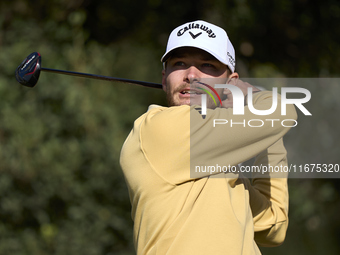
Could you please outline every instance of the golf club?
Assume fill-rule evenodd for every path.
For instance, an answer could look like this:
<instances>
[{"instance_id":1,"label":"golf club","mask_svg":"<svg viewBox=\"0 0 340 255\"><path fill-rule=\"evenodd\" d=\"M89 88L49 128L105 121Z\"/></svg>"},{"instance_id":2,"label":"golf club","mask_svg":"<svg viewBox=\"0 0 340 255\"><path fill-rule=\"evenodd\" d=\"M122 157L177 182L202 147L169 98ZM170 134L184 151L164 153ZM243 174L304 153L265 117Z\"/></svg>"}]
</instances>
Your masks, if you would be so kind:
<instances>
[{"instance_id":1,"label":"golf club","mask_svg":"<svg viewBox=\"0 0 340 255\"><path fill-rule=\"evenodd\" d=\"M22 85L29 87L34 87L38 81L40 75L40 71L50 72L55 73L68 75L101 80L122 82L124 83L135 84L153 88L162 88L162 84L133 80L106 76L75 72L54 69L46 68L41 68L41 56L39 52L34 52L29 55L17 68L15 73L16 75L16 80Z\"/></svg>"}]
</instances>

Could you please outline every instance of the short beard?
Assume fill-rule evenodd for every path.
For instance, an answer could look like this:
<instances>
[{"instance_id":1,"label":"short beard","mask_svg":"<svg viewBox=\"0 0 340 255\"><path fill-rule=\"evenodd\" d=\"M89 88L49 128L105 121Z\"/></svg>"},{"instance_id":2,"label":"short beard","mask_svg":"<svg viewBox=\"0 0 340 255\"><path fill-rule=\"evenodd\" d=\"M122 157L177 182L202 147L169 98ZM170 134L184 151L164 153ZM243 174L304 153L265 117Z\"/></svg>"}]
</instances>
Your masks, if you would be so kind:
<instances>
[{"instance_id":1,"label":"short beard","mask_svg":"<svg viewBox=\"0 0 340 255\"><path fill-rule=\"evenodd\" d=\"M176 106L176 105L172 97L170 96L172 95L167 94L166 96L168 105L169 107Z\"/></svg>"},{"instance_id":2,"label":"short beard","mask_svg":"<svg viewBox=\"0 0 340 255\"><path fill-rule=\"evenodd\" d=\"M166 96L167 102L169 107L174 106L179 106L179 104L175 102L174 98L173 97L174 94L179 93L179 92L187 87L187 84L182 84L184 85L179 86L173 94L171 92L169 86L166 86Z\"/></svg>"}]
</instances>

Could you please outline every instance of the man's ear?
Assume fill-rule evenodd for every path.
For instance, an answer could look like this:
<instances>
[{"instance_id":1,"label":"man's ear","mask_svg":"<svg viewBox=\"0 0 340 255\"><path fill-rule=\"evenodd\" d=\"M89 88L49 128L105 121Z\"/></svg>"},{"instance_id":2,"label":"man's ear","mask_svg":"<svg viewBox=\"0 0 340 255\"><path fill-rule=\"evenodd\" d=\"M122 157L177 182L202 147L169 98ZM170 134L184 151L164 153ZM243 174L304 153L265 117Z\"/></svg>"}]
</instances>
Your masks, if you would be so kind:
<instances>
[{"instance_id":1,"label":"man's ear","mask_svg":"<svg viewBox=\"0 0 340 255\"><path fill-rule=\"evenodd\" d=\"M166 93L166 82L165 71L163 68L162 73L162 88Z\"/></svg>"},{"instance_id":2,"label":"man's ear","mask_svg":"<svg viewBox=\"0 0 340 255\"><path fill-rule=\"evenodd\" d=\"M237 72L232 73L228 78L227 83L227 84L236 85L239 78L239 76ZM224 94L226 95L231 94L230 90L226 88L224 88L223 93Z\"/></svg>"},{"instance_id":3,"label":"man's ear","mask_svg":"<svg viewBox=\"0 0 340 255\"><path fill-rule=\"evenodd\" d=\"M239 78L239 74L236 72L233 73L228 77L227 84L236 85L238 78Z\"/></svg>"}]
</instances>

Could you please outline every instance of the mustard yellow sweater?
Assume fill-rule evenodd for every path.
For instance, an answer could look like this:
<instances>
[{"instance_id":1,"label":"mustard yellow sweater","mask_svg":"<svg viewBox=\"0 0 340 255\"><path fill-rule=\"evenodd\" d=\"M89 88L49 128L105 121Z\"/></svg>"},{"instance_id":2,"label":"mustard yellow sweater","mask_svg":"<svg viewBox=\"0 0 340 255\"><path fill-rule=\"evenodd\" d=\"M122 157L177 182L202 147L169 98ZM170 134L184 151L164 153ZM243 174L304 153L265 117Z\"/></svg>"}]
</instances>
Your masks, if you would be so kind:
<instances>
[{"instance_id":1,"label":"mustard yellow sweater","mask_svg":"<svg viewBox=\"0 0 340 255\"><path fill-rule=\"evenodd\" d=\"M134 243L138 255L176 255L261 254L257 246L275 246L281 244L284 240L288 224L288 201L287 178L263 178L258 174L253 175L252 183L246 178L242 178L237 174L223 173L199 173L194 179L190 174L190 164L197 162L201 164L213 164L236 165L256 156L255 165L287 165L286 151L283 145L282 138L289 128L266 121L261 128L222 125L212 128L212 119L232 119L236 122L251 119L296 119L296 113L293 106L288 107L286 116L281 116L280 108L270 116L255 116L245 106L245 115L238 116L232 115L232 109L219 108L207 111L207 118L203 120L199 112L192 106L164 107L152 105L147 112L136 120L133 128L122 148L120 161L129 191L132 208L132 218L134 222ZM270 109L272 101L270 92L261 92L254 95L254 108L259 109Z\"/></svg>"}]
</instances>

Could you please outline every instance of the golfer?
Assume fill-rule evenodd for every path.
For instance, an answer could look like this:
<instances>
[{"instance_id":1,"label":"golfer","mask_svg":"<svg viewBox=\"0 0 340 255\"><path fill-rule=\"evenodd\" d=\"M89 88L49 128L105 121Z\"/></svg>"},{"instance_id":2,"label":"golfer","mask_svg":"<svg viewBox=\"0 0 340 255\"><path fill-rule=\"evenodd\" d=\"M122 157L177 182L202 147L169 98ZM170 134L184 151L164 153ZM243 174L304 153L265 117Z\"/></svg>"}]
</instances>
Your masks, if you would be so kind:
<instances>
[{"instance_id":1,"label":"golfer","mask_svg":"<svg viewBox=\"0 0 340 255\"><path fill-rule=\"evenodd\" d=\"M138 255L178 255L261 254L258 246L278 246L284 241L288 224L288 200L287 179L269 174L264 178L260 173L254 173L251 181L239 172L217 171L194 171L198 166L228 166L235 166L256 156L254 165L287 166L286 150L283 145L282 138L290 128L264 121L268 119L283 120L279 108L269 116L254 115L244 104L244 115L233 115L233 92L227 88L212 90L215 81L233 85L247 98L251 95L254 108L263 110L270 109L272 105L272 93L268 91L259 91L249 84L241 81L235 71L235 51L225 31L219 27L204 21L194 21L182 25L173 30L169 37L166 51L162 58L163 65L162 84L168 100L168 107L151 105L146 113L137 119L122 148L120 161L129 191L132 208L132 218L134 222L134 243ZM212 122L216 119L233 120L236 125L221 125L213 127ZM259 128L241 124L251 119L256 119L265 123ZM296 113L293 106L288 106L285 119L296 120ZM207 107L205 119L202 114L203 106ZM215 101L207 95L206 90L215 97ZM201 104L204 95L207 100L205 105Z\"/></svg>"}]
</instances>

